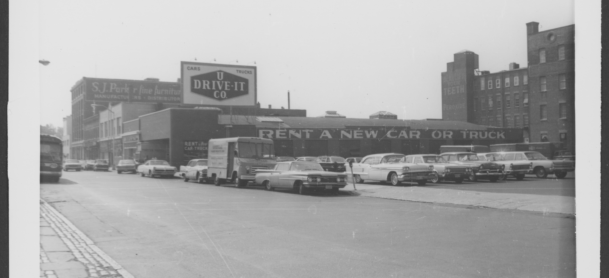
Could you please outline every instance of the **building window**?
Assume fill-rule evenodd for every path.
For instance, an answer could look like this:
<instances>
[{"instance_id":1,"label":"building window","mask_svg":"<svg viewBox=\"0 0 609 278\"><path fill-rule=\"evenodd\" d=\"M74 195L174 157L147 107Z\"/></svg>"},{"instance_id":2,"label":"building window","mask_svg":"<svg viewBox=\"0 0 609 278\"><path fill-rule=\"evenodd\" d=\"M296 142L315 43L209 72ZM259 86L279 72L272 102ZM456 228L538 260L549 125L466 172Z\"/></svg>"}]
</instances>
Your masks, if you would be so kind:
<instances>
[{"instance_id":1,"label":"building window","mask_svg":"<svg viewBox=\"0 0 609 278\"><path fill-rule=\"evenodd\" d=\"M562 90L566 89L566 76L564 74L560 74L562 75L559 75L559 88Z\"/></svg>"},{"instance_id":2,"label":"building window","mask_svg":"<svg viewBox=\"0 0 609 278\"><path fill-rule=\"evenodd\" d=\"M546 53L545 49L540 49L539 52L539 59L540 57L539 63L545 63L546 61Z\"/></svg>"},{"instance_id":3,"label":"building window","mask_svg":"<svg viewBox=\"0 0 609 278\"><path fill-rule=\"evenodd\" d=\"M474 112L478 110L477 105L478 107L478 99L476 98L474 98L474 103L473 108Z\"/></svg>"},{"instance_id":4,"label":"building window","mask_svg":"<svg viewBox=\"0 0 609 278\"><path fill-rule=\"evenodd\" d=\"M507 115L505 116L506 120L506 126L507 128L511 128L513 126L511 120L511 116Z\"/></svg>"},{"instance_id":5,"label":"building window","mask_svg":"<svg viewBox=\"0 0 609 278\"><path fill-rule=\"evenodd\" d=\"M559 138L560 142L566 142L567 140L567 135L566 131L561 131L559 134Z\"/></svg>"},{"instance_id":6,"label":"building window","mask_svg":"<svg viewBox=\"0 0 609 278\"><path fill-rule=\"evenodd\" d=\"M510 108L511 102L511 96L510 94L506 94L505 99L505 106L506 108Z\"/></svg>"},{"instance_id":7,"label":"building window","mask_svg":"<svg viewBox=\"0 0 609 278\"><path fill-rule=\"evenodd\" d=\"M507 87L510 87L510 79L511 78L507 77L505 79L505 85L503 86Z\"/></svg>"},{"instance_id":8,"label":"building window","mask_svg":"<svg viewBox=\"0 0 609 278\"><path fill-rule=\"evenodd\" d=\"M523 117L523 125L524 127L528 127L529 125L529 119L528 114L524 114Z\"/></svg>"},{"instance_id":9,"label":"building window","mask_svg":"<svg viewBox=\"0 0 609 278\"><path fill-rule=\"evenodd\" d=\"M529 96L528 92L524 92L526 93L523 93L523 107L528 107L529 100Z\"/></svg>"},{"instance_id":10,"label":"building window","mask_svg":"<svg viewBox=\"0 0 609 278\"><path fill-rule=\"evenodd\" d=\"M547 92L542 92L540 93L541 99L542 101L546 101L547 99Z\"/></svg>"},{"instance_id":11,"label":"building window","mask_svg":"<svg viewBox=\"0 0 609 278\"><path fill-rule=\"evenodd\" d=\"M496 117L497 121L497 125L498 127L502 127L502 117L501 115L497 115Z\"/></svg>"},{"instance_id":12,"label":"building window","mask_svg":"<svg viewBox=\"0 0 609 278\"><path fill-rule=\"evenodd\" d=\"M497 85L494 87L498 88L501 88L500 85L501 82L500 79L496 79L495 85Z\"/></svg>"},{"instance_id":13,"label":"building window","mask_svg":"<svg viewBox=\"0 0 609 278\"><path fill-rule=\"evenodd\" d=\"M497 94L496 99L496 101L497 109L500 110L502 109L502 105L501 102L502 102L501 98L501 94Z\"/></svg>"},{"instance_id":14,"label":"building window","mask_svg":"<svg viewBox=\"0 0 609 278\"><path fill-rule=\"evenodd\" d=\"M565 60L565 50L564 46L559 46L558 51L558 59L561 60Z\"/></svg>"},{"instance_id":15,"label":"building window","mask_svg":"<svg viewBox=\"0 0 609 278\"><path fill-rule=\"evenodd\" d=\"M543 104L541 105L540 106L540 120L547 120L547 105Z\"/></svg>"},{"instance_id":16,"label":"building window","mask_svg":"<svg viewBox=\"0 0 609 278\"><path fill-rule=\"evenodd\" d=\"M520 107L520 102L519 95L520 94L516 93L514 95L514 107Z\"/></svg>"},{"instance_id":17,"label":"building window","mask_svg":"<svg viewBox=\"0 0 609 278\"><path fill-rule=\"evenodd\" d=\"M540 77L540 91L542 92L546 92L547 90L547 81L545 76L541 76L543 77Z\"/></svg>"},{"instance_id":18,"label":"building window","mask_svg":"<svg viewBox=\"0 0 609 278\"><path fill-rule=\"evenodd\" d=\"M494 125L493 122L494 119L493 116L490 116L488 119L488 124L489 126L493 126Z\"/></svg>"},{"instance_id":19,"label":"building window","mask_svg":"<svg viewBox=\"0 0 609 278\"><path fill-rule=\"evenodd\" d=\"M543 142L549 142L549 139L546 131L541 131L540 134L540 141Z\"/></svg>"},{"instance_id":20,"label":"building window","mask_svg":"<svg viewBox=\"0 0 609 278\"><path fill-rule=\"evenodd\" d=\"M561 119L566 119L567 117L566 107L566 103L559 103L559 115Z\"/></svg>"},{"instance_id":21,"label":"building window","mask_svg":"<svg viewBox=\"0 0 609 278\"><path fill-rule=\"evenodd\" d=\"M521 127L520 124L520 117L518 115L514 115L514 125L516 128L520 128Z\"/></svg>"},{"instance_id":22,"label":"building window","mask_svg":"<svg viewBox=\"0 0 609 278\"><path fill-rule=\"evenodd\" d=\"M481 77L480 81L481 79L481 90L484 90L485 88L485 78L483 77Z\"/></svg>"},{"instance_id":23,"label":"building window","mask_svg":"<svg viewBox=\"0 0 609 278\"><path fill-rule=\"evenodd\" d=\"M518 86L519 84L519 78L520 77L516 76L514 78L513 84L514 82L514 86Z\"/></svg>"},{"instance_id":24,"label":"building window","mask_svg":"<svg viewBox=\"0 0 609 278\"><path fill-rule=\"evenodd\" d=\"M527 85L528 83L528 75L524 74L526 75L523 75L523 85Z\"/></svg>"},{"instance_id":25,"label":"building window","mask_svg":"<svg viewBox=\"0 0 609 278\"><path fill-rule=\"evenodd\" d=\"M480 100L480 108L481 110L485 110L485 97L481 97Z\"/></svg>"},{"instance_id":26,"label":"building window","mask_svg":"<svg viewBox=\"0 0 609 278\"><path fill-rule=\"evenodd\" d=\"M488 108L489 110L493 109L493 103L492 96L489 96L488 99Z\"/></svg>"},{"instance_id":27,"label":"building window","mask_svg":"<svg viewBox=\"0 0 609 278\"><path fill-rule=\"evenodd\" d=\"M489 80L488 83L488 89L492 89L493 88L492 84L493 86L492 81L493 80Z\"/></svg>"},{"instance_id":28,"label":"building window","mask_svg":"<svg viewBox=\"0 0 609 278\"><path fill-rule=\"evenodd\" d=\"M486 118L484 117L483 116L480 120L480 124L482 125L486 125Z\"/></svg>"}]
</instances>

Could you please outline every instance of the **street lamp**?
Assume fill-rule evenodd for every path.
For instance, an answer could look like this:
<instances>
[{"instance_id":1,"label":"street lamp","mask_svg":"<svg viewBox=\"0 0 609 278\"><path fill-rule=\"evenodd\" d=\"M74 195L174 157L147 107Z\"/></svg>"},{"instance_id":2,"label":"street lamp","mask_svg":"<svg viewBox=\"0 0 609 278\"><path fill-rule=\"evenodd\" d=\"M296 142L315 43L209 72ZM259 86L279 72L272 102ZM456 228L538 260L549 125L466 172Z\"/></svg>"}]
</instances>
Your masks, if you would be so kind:
<instances>
[{"instance_id":1,"label":"street lamp","mask_svg":"<svg viewBox=\"0 0 609 278\"><path fill-rule=\"evenodd\" d=\"M46 66L51 63L50 62L50 61L42 59L43 60L39 60L39 63L45 66Z\"/></svg>"},{"instance_id":2,"label":"street lamp","mask_svg":"<svg viewBox=\"0 0 609 278\"><path fill-rule=\"evenodd\" d=\"M115 134L114 123L112 127L111 138L111 147L112 153L111 157L112 161L111 169L114 170L114 166L115 162L114 160L115 154L114 146ZM115 115L115 114L111 108L111 104L109 102L107 109L108 111L112 113L112 118L114 121ZM91 105L95 114L95 108L96 106L106 108L105 106L93 103Z\"/></svg>"}]
</instances>

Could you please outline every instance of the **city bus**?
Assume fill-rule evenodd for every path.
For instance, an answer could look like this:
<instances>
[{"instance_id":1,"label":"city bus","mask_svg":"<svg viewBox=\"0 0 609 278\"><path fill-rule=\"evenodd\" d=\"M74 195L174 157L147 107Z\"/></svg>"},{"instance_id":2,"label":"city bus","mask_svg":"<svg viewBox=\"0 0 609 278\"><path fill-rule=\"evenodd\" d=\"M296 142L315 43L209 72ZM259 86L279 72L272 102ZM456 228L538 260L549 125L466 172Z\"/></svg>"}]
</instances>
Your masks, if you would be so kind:
<instances>
[{"instance_id":1,"label":"city bus","mask_svg":"<svg viewBox=\"0 0 609 278\"><path fill-rule=\"evenodd\" d=\"M40 181L47 180L53 182L58 182L62 174L62 168L63 148L61 139L51 135L41 134L40 139Z\"/></svg>"},{"instance_id":2,"label":"city bus","mask_svg":"<svg viewBox=\"0 0 609 278\"><path fill-rule=\"evenodd\" d=\"M273 140L269 139L254 137L235 137L229 138L210 139L208 146L208 165L207 176L214 180L214 184L218 186L227 181L235 184L239 187L245 187L249 181L254 181L255 177L256 171L263 169L273 169L276 163Z\"/></svg>"}]
</instances>

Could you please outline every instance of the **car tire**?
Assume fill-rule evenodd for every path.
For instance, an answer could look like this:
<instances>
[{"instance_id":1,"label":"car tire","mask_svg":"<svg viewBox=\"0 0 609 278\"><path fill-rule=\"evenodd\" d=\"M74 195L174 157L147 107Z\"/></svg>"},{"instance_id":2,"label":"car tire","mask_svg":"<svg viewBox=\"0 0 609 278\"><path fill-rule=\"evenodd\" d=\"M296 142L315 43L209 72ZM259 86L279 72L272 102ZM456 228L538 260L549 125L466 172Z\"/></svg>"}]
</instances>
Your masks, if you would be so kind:
<instances>
[{"instance_id":1,"label":"car tire","mask_svg":"<svg viewBox=\"0 0 609 278\"><path fill-rule=\"evenodd\" d=\"M428 180L420 180L416 182L419 183L417 184L423 186L426 185L427 181Z\"/></svg>"},{"instance_id":2,"label":"car tire","mask_svg":"<svg viewBox=\"0 0 609 278\"><path fill-rule=\"evenodd\" d=\"M544 167L537 167L539 168L535 169L535 175L539 178L546 178L548 174Z\"/></svg>"},{"instance_id":3,"label":"car tire","mask_svg":"<svg viewBox=\"0 0 609 278\"><path fill-rule=\"evenodd\" d=\"M397 173L393 172L390 175L390 181L393 186L399 186L401 183L398 178L398 177Z\"/></svg>"},{"instance_id":4,"label":"car tire","mask_svg":"<svg viewBox=\"0 0 609 278\"><path fill-rule=\"evenodd\" d=\"M141 177L145 177L145 174L142 172L140 173Z\"/></svg>"},{"instance_id":5,"label":"car tire","mask_svg":"<svg viewBox=\"0 0 609 278\"><path fill-rule=\"evenodd\" d=\"M456 179L455 182L455 183L460 184L463 182L463 178L458 178L460 179Z\"/></svg>"},{"instance_id":6,"label":"car tire","mask_svg":"<svg viewBox=\"0 0 609 278\"><path fill-rule=\"evenodd\" d=\"M469 180L473 182L477 181L477 177L476 177L475 173L473 173L469 176Z\"/></svg>"},{"instance_id":7,"label":"car tire","mask_svg":"<svg viewBox=\"0 0 609 278\"><path fill-rule=\"evenodd\" d=\"M305 195L306 193L306 189L303 183L298 183L298 193L301 195Z\"/></svg>"},{"instance_id":8,"label":"car tire","mask_svg":"<svg viewBox=\"0 0 609 278\"><path fill-rule=\"evenodd\" d=\"M122 172L118 170L117 169L117 174L121 174Z\"/></svg>"},{"instance_id":9,"label":"car tire","mask_svg":"<svg viewBox=\"0 0 609 278\"><path fill-rule=\"evenodd\" d=\"M503 180L507 180L509 175L507 175L507 174L502 177Z\"/></svg>"},{"instance_id":10,"label":"car tire","mask_svg":"<svg viewBox=\"0 0 609 278\"><path fill-rule=\"evenodd\" d=\"M525 174L518 174L517 176L516 174L516 178L518 181L522 181L525 177Z\"/></svg>"},{"instance_id":11,"label":"car tire","mask_svg":"<svg viewBox=\"0 0 609 278\"><path fill-rule=\"evenodd\" d=\"M182 175L183 179L184 182L188 182L190 180L185 176L187 175Z\"/></svg>"},{"instance_id":12,"label":"car tire","mask_svg":"<svg viewBox=\"0 0 609 278\"><path fill-rule=\"evenodd\" d=\"M565 178L567 174L567 172L555 172L555 174L556 178L561 179Z\"/></svg>"},{"instance_id":13,"label":"car tire","mask_svg":"<svg viewBox=\"0 0 609 278\"><path fill-rule=\"evenodd\" d=\"M361 177L360 175L354 175L355 182L358 183L363 183L365 182Z\"/></svg>"},{"instance_id":14,"label":"car tire","mask_svg":"<svg viewBox=\"0 0 609 278\"><path fill-rule=\"evenodd\" d=\"M273 188L269 181L264 181L263 184L266 190L269 191L273 191L276 189L274 188Z\"/></svg>"},{"instance_id":15,"label":"car tire","mask_svg":"<svg viewBox=\"0 0 609 278\"><path fill-rule=\"evenodd\" d=\"M81 169L77 169L76 171L81 171Z\"/></svg>"},{"instance_id":16,"label":"car tire","mask_svg":"<svg viewBox=\"0 0 609 278\"><path fill-rule=\"evenodd\" d=\"M434 177L434 178L431 179L430 182L435 184L439 182L440 182L440 180L439 176L437 172L435 172L433 173Z\"/></svg>"},{"instance_id":17,"label":"car tire","mask_svg":"<svg viewBox=\"0 0 609 278\"><path fill-rule=\"evenodd\" d=\"M153 175L151 171L149 171L148 176L151 178L153 178Z\"/></svg>"},{"instance_id":18,"label":"car tire","mask_svg":"<svg viewBox=\"0 0 609 278\"><path fill-rule=\"evenodd\" d=\"M242 188L246 187L249 182L250 181L239 179L240 178L236 178L236 183L238 188Z\"/></svg>"},{"instance_id":19,"label":"car tire","mask_svg":"<svg viewBox=\"0 0 609 278\"><path fill-rule=\"evenodd\" d=\"M500 177L491 177L490 176L489 181L493 182L497 182L499 178Z\"/></svg>"},{"instance_id":20,"label":"car tire","mask_svg":"<svg viewBox=\"0 0 609 278\"><path fill-rule=\"evenodd\" d=\"M220 186L221 184L221 183L220 179L216 177L214 180L214 185L216 186Z\"/></svg>"},{"instance_id":21,"label":"car tire","mask_svg":"<svg viewBox=\"0 0 609 278\"><path fill-rule=\"evenodd\" d=\"M333 187L331 191L332 195L337 196L339 193L339 188L337 187Z\"/></svg>"}]
</instances>

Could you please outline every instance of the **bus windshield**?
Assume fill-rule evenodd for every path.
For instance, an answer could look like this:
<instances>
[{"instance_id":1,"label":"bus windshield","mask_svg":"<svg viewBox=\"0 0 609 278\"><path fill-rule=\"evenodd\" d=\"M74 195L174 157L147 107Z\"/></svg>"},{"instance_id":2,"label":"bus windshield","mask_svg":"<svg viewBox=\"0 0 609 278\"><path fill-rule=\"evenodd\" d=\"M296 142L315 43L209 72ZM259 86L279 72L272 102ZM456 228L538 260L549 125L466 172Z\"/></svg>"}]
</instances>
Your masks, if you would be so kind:
<instances>
[{"instance_id":1,"label":"bus windshield","mask_svg":"<svg viewBox=\"0 0 609 278\"><path fill-rule=\"evenodd\" d=\"M40 155L41 153L40 161L43 162L53 162L57 163L61 162L62 154L62 150L61 145L48 143L41 143L41 147L40 145L41 150Z\"/></svg>"},{"instance_id":2,"label":"bus windshield","mask_svg":"<svg viewBox=\"0 0 609 278\"><path fill-rule=\"evenodd\" d=\"M252 158L256 159L260 158L275 159L274 152L274 148L272 144L262 143L239 142L238 147L238 157L243 158Z\"/></svg>"}]
</instances>

